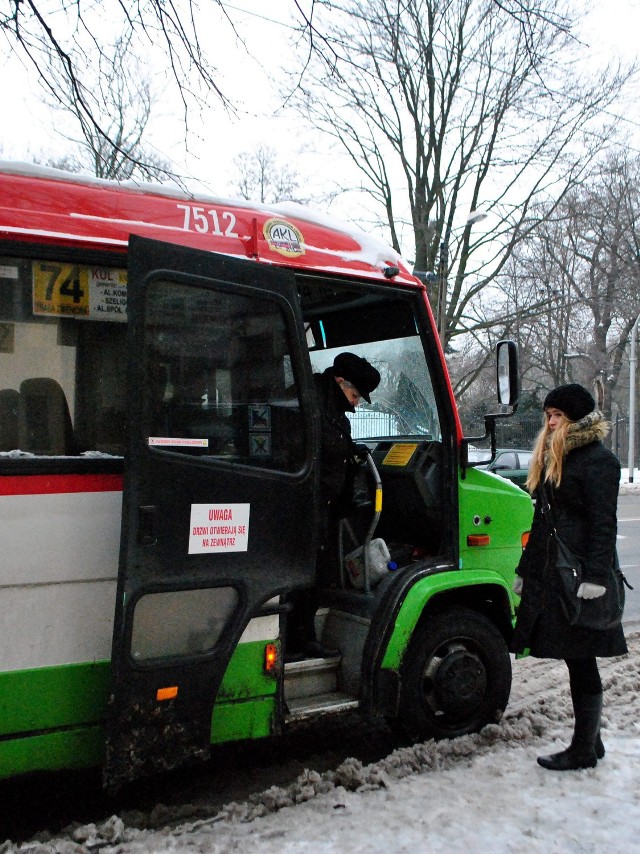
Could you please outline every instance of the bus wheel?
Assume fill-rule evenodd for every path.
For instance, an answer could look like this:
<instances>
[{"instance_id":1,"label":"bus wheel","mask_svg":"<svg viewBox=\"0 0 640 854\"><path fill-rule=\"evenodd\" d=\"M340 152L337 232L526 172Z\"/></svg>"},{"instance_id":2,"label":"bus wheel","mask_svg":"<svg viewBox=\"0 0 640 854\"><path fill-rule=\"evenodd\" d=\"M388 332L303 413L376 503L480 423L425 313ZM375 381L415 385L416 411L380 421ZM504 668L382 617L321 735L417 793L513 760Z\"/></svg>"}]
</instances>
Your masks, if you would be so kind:
<instances>
[{"instance_id":1,"label":"bus wheel","mask_svg":"<svg viewBox=\"0 0 640 854\"><path fill-rule=\"evenodd\" d=\"M462 608L435 615L427 619L414 633L403 661L398 723L408 736L415 740L450 738L478 731L485 725L499 720L508 702L511 685L511 661L504 638L490 620L470 609Z\"/></svg>"}]
</instances>

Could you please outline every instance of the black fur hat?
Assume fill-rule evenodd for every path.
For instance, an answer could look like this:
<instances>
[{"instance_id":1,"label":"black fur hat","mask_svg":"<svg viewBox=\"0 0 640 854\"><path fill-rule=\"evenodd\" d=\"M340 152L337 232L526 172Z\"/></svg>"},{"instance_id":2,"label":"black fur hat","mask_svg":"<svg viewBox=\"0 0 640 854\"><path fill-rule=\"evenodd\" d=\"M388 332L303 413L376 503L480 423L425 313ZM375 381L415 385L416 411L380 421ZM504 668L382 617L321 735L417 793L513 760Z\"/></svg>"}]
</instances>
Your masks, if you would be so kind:
<instances>
[{"instance_id":1,"label":"black fur hat","mask_svg":"<svg viewBox=\"0 0 640 854\"><path fill-rule=\"evenodd\" d=\"M593 397L587 389L575 382L557 387L548 393L544 401L543 408L555 408L561 411L572 421L578 421L595 409L595 402Z\"/></svg>"},{"instance_id":2,"label":"black fur hat","mask_svg":"<svg viewBox=\"0 0 640 854\"><path fill-rule=\"evenodd\" d=\"M343 378L352 384L366 401L370 403L370 393L376 389L381 379L379 372L365 359L349 352L344 352L337 355L334 361L333 369L334 375Z\"/></svg>"}]
</instances>

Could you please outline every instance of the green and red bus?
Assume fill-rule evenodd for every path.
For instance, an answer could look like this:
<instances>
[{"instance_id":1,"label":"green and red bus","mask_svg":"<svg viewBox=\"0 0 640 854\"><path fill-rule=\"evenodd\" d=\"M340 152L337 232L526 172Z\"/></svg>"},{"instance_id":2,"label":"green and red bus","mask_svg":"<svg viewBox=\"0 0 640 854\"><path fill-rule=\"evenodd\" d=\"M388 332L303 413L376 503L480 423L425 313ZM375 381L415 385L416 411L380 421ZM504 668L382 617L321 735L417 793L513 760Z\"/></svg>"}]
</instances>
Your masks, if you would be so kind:
<instances>
[{"instance_id":1,"label":"green and red bus","mask_svg":"<svg viewBox=\"0 0 640 854\"><path fill-rule=\"evenodd\" d=\"M510 641L516 602L510 586L531 518L531 499L508 481L468 465L467 449L425 287L381 240L293 204L267 206L198 195L152 185L121 184L5 161L0 164L0 768L0 779L35 771L102 765L108 787L208 757L211 744L275 736L297 721L355 710L395 720L417 738L459 736L499 719L508 701L511 679ZM372 401L354 415L352 435L369 447L371 464L359 472L354 509L341 530L342 553L365 541L374 519L397 569L356 589L340 566L337 585L318 590L317 630L324 644L340 651L336 658L284 663L284 640L291 591L314 585L319 516L319 420L312 378L344 350L363 356L378 368L382 379ZM499 415L510 413L517 401L514 345L501 341L497 353ZM496 414L487 414L487 431L491 436Z\"/></svg>"}]
</instances>

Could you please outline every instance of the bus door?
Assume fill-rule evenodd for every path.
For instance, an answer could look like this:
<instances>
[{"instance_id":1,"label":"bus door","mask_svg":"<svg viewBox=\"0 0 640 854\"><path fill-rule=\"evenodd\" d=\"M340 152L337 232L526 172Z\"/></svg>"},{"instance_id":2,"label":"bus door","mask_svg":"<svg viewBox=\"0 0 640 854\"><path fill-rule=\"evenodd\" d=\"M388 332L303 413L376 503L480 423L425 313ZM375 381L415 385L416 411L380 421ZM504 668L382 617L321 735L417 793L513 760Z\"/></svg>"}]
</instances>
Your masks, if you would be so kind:
<instances>
[{"instance_id":1,"label":"bus door","mask_svg":"<svg viewBox=\"0 0 640 854\"><path fill-rule=\"evenodd\" d=\"M316 546L315 454L318 432L311 373L293 273L241 260L134 237L130 238L128 318L128 380L129 434L125 470L121 547L112 655L112 683L106 725L105 784L112 789L131 779L208 757L214 700L227 665L249 620L273 606L282 591L313 582Z\"/></svg>"}]
</instances>

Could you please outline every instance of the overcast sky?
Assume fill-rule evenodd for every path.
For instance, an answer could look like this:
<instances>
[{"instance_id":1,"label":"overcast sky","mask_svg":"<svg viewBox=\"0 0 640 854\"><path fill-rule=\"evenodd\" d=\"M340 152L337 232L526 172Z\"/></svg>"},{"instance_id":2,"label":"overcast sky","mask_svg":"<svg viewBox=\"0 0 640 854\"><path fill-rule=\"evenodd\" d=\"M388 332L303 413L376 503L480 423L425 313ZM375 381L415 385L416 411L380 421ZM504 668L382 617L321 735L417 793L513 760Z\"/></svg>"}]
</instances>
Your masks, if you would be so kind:
<instances>
[{"instance_id":1,"label":"overcast sky","mask_svg":"<svg viewBox=\"0 0 640 854\"><path fill-rule=\"evenodd\" d=\"M212 19L211 32L202 41L211 44L220 73L220 87L237 106L236 116L228 113L214 100L208 110L190 115L190 123L193 133L188 154L184 151L183 122L179 107L164 100L165 87L158 68L157 84L160 94L152 140L159 153L174 162L177 171L205 183L213 193L229 194L234 157L259 143L271 145L302 175L312 191L325 182L324 172L335 169L335 162L318 151L317 135L302 137L293 121L283 114L278 96L270 82L270 75L278 75L280 67L294 67L287 41L293 34L289 21L293 6L292 0L238 0L227 7L246 43L248 54L233 36L229 26ZM43 108L33 74L28 74L16 58L6 56L0 59L0 116L0 155L7 159L30 159L30 155L44 156L53 149L56 154L64 153L66 143L50 131L61 124L60 117ZM591 11L583 17L581 37L589 46L589 66L599 66L618 55L627 60L637 57L640 26L640 0L587 0L585 6ZM634 97L630 109L625 111L629 130L640 136L640 110ZM153 70L153 57L149 66Z\"/></svg>"}]
</instances>

